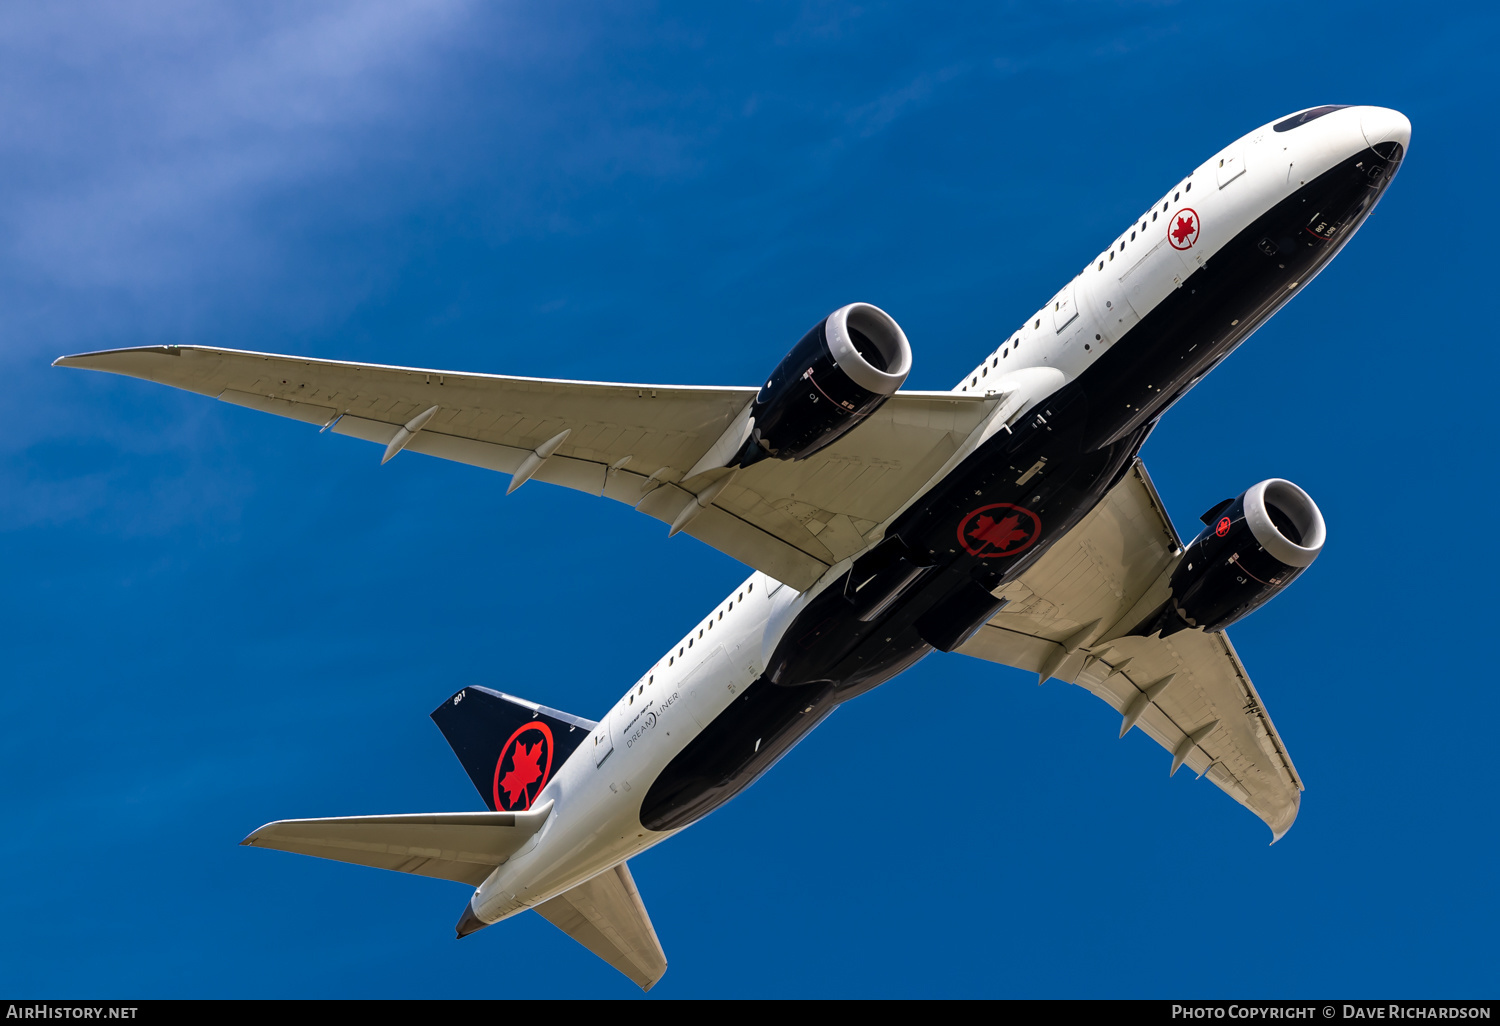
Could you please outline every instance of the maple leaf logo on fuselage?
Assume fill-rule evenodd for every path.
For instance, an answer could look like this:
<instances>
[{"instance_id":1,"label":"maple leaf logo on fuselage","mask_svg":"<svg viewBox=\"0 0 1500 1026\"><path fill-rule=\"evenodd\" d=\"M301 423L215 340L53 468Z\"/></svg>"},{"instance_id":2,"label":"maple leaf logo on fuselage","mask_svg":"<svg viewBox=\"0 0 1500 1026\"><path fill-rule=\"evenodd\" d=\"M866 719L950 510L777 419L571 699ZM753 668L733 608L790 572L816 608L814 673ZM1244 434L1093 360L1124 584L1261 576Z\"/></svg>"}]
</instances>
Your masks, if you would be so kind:
<instances>
[{"instance_id":1,"label":"maple leaf logo on fuselage","mask_svg":"<svg viewBox=\"0 0 1500 1026\"><path fill-rule=\"evenodd\" d=\"M1042 527L1040 518L1034 512L1010 503L992 503L973 510L960 521L957 530L958 541L965 551L980 559L1004 558L1018 554L1033 545L1041 535Z\"/></svg>"},{"instance_id":2,"label":"maple leaf logo on fuselage","mask_svg":"<svg viewBox=\"0 0 1500 1026\"><path fill-rule=\"evenodd\" d=\"M498 788L506 791L507 806L515 806L520 798L524 798L527 788L541 778L542 770L539 764L544 754L544 742L540 740L529 746L525 746L517 742L512 755L512 767L499 782Z\"/></svg>"},{"instance_id":3,"label":"maple leaf logo on fuselage","mask_svg":"<svg viewBox=\"0 0 1500 1026\"><path fill-rule=\"evenodd\" d=\"M1180 244L1184 243L1196 233L1197 229L1193 215L1178 216L1176 224L1172 231L1172 235L1175 241Z\"/></svg>"},{"instance_id":4,"label":"maple leaf logo on fuselage","mask_svg":"<svg viewBox=\"0 0 1500 1026\"><path fill-rule=\"evenodd\" d=\"M1029 538L1028 532L1019 527L1021 517L1012 513L997 520L989 515L982 516L977 519L975 528L969 532L969 537L982 545L989 544L1002 553L1016 543Z\"/></svg>"}]
</instances>

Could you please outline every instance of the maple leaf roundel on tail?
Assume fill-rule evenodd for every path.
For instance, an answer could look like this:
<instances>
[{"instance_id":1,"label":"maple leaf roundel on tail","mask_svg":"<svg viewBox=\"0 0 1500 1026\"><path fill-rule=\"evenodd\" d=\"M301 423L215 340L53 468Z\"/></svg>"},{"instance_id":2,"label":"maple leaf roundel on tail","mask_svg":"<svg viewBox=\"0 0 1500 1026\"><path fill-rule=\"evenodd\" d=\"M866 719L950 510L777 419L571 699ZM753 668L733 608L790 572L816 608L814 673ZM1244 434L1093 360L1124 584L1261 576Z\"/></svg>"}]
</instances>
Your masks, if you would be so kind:
<instances>
[{"instance_id":1,"label":"maple leaf roundel on tail","mask_svg":"<svg viewBox=\"0 0 1500 1026\"><path fill-rule=\"evenodd\" d=\"M1013 556L1030 547L1040 536L1041 526L1039 517L1028 509L1009 503L995 503L978 508L967 514L960 523L958 530L959 541L966 551L979 558L993 558Z\"/></svg>"},{"instance_id":2,"label":"maple leaf roundel on tail","mask_svg":"<svg viewBox=\"0 0 1500 1026\"><path fill-rule=\"evenodd\" d=\"M540 721L533 721L522 725L511 736L503 747L495 768L493 796L496 809L502 811L524 811L530 807L550 777L554 747L553 735L547 724Z\"/></svg>"}]
</instances>

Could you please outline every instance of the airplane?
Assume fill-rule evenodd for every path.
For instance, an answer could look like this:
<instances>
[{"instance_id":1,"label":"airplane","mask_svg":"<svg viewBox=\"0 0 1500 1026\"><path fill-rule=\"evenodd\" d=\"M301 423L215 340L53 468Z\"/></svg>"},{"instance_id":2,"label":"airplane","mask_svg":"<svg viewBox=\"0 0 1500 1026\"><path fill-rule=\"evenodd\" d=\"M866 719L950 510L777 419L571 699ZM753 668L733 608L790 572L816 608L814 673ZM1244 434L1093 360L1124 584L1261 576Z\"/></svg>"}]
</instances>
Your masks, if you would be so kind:
<instances>
[{"instance_id":1,"label":"airplane","mask_svg":"<svg viewBox=\"0 0 1500 1026\"><path fill-rule=\"evenodd\" d=\"M1154 201L1049 301L1004 338L950 391L903 391L913 352L896 320L871 303L845 304L812 328L756 387L665 386L540 379L372 365L175 344L61 357L55 364L143 378L382 445L382 463L407 450L510 474L509 492L534 479L622 502L747 564L753 571L593 721L478 685L459 690L430 714L488 806L486 811L285 820L262 825L241 843L461 882L474 889L455 928L460 938L532 908L646 990L663 977L668 961L626 864L740 793L843 703L882 684L934 651L962 653L1086 688L1121 714L1120 737L1136 727L1171 753L1170 774L1186 765L1266 822L1276 843L1296 819L1304 783L1224 630L1270 600L1313 564L1327 539L1324 518L1309 494L1285 479L1264 480L1205 511L1202 532L1186 541L1175 530L1138 454L1165 411L1313 279L1354 235L1389 187L1409 147L1411 124L1399 111L1373 106L1320 105L1265 124L1226 146Z\"/></svg>"}]
</instances>

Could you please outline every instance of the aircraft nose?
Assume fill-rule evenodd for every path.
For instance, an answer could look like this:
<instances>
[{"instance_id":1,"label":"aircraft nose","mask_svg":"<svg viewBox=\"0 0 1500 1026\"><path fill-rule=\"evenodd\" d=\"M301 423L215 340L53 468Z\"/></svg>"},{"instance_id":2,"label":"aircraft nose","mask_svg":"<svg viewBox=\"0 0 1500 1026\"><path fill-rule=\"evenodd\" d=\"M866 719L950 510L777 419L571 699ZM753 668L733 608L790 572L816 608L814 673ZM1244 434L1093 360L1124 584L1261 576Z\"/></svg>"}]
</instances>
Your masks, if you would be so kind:
<instances>
[{"instance_id":1,"label":"aircraft nose","mask_svg":"<svg viewBox=\"0 0 1500 1026\"><path fill-rule=\"evenodd\" d=\"M1381 143L1394 141L1400 145L1403 152L1408 149L1411 132L1411 125L1409 119L1398 111L1381 107L1362 107L1361 112L1361 126L1367 144L1373 148Z\"/></svg>"}]
</instances>

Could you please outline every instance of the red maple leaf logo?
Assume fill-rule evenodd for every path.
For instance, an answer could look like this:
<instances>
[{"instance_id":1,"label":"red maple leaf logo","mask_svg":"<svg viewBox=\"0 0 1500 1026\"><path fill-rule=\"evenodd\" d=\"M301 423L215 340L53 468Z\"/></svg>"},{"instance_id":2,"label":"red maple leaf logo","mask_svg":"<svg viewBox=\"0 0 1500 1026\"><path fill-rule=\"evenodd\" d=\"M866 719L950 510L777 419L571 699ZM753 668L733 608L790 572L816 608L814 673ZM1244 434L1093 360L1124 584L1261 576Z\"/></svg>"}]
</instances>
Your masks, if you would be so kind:
<instances>
[{"instance_id":1,"label":"red maple leaf logo","mask_svg":"<svg viewBox=\"0 0 1500 1026\"><path fill-rule=\"evenodd\" d=\"M975 528L969 532L969 537L982 544L988 543L1003 552L1016 542L1023 541L1030 535L1018 526L1021 519L1019 515L1010 514L997 521L989 515L982 516L977 519Z\"/></svg>"},{"instance_id":2,"label":"red maple leaf logo","mask_svg":"<svg viewBox=\"0 0 1500 1026\"><path fill-rule=\"evenodd\" d=\"M531 746L523 746L518 742L514 748L512 758L513 766L500 781L499 788L506 792L508 806L514 806L519 798L524 796L527 788L541 778L542 772L539 764L543 754L543 742L539 740Z\"/></svg>"},{"instance_id":3,"label":"red maple leaf logo","mask_svg":"<svg viewBox=\"0 0 1500 1026\"><path fill-rule=\"evenodd\" d=\"M1196 233L1196 228L1193 216L1178 216L1176 224L1171 233L1175 241L1180 244L1184 242Z\"/></svg>"}]
</instances>

